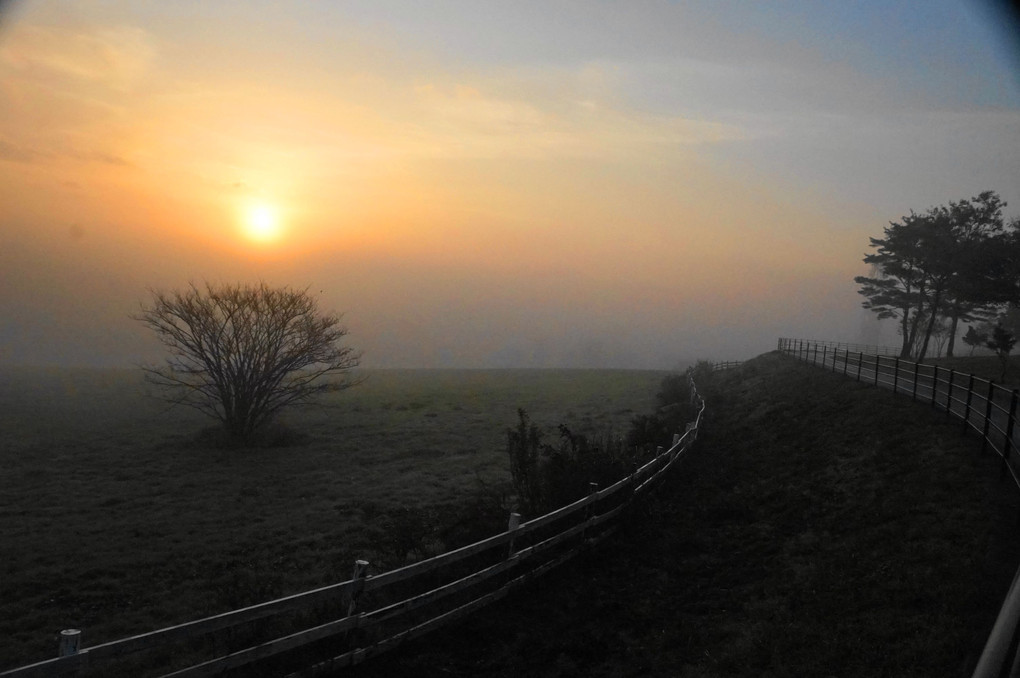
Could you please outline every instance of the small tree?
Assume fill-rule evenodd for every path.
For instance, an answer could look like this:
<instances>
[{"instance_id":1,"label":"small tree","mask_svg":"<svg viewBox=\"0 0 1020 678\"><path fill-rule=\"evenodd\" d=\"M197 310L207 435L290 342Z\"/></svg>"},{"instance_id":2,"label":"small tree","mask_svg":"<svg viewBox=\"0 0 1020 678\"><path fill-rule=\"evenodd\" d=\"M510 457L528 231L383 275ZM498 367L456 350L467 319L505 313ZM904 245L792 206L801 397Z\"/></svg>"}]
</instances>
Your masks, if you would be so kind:
<instances>
[{"instance_id":1,"label":"small tree","mask_svg":"<svg viewBox=\"0 0 1020 678\"><path fill-rule=\"evenodd\" d=\"M143 367L148 381L162 388L166 401L190 406L219 420L233 441L252 445L264 428L285 406L305 402L322 393L341 390L355 384L348 373L359 364L359 354L340 343L349 332L340 323L341 315L322 315L308 291L259 285L207 285L201 290L193 284L183 291L153 291L151 305L142 305L141 313L133 317L152 329L171 354L164 365Z\"/></svg>"},{"instance_id":2,"label":"small tree","mask_svg":"<svg viewBox=\"0 0 1020 678\"><path fill-rule=\"evenodd\" d=\"M994 351L1000 362L1002 369L1000 380L1005 382L1009 360L1009 355L1016 342L1016 336L1000 324L997 324L992 333L992 338L986 342L986 346Z\"/></svg>"},{"instance_id":3,"label":"small tree","mask_svg":"<svg viewBox=\"0 0 1020 678\"><path fill-rule=\"evenodd\" d=\"M986 332L982 331L969 324L967 331L962 339L964 343L971 347L970 355L972 356L974 349L980 346L984 347L990 336Z\"/></svg>"}]
</instances>

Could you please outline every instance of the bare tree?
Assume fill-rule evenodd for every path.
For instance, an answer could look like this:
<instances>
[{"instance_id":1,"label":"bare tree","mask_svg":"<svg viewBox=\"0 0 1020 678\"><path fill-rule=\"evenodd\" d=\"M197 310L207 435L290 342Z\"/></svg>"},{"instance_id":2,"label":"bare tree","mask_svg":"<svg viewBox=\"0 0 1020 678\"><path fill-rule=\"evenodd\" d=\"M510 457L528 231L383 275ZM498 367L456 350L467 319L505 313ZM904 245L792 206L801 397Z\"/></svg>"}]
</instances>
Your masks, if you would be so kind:
<instances>
[{"instance_id":1,"label":"bare tree","mask_svg":"<svg viewBox=\"0 0 1020 678\"><path fill-rule=\"evenodd\" d=\"M280 410L289 405L304 402L322 393L344 389L356 384L349 372L359 364L360 355L341 343L349 331L340 324L341 315L321 314L307 290L268 287L264 282L257 285L205 285L202 290L192 283L186 291L152 291L152 299L135 318L151 328L171 353L163 366L143 366L148 381L162 388L166 400L195 408L219 420L233 440L249 445Z\"/></svg>"}]
</instances>

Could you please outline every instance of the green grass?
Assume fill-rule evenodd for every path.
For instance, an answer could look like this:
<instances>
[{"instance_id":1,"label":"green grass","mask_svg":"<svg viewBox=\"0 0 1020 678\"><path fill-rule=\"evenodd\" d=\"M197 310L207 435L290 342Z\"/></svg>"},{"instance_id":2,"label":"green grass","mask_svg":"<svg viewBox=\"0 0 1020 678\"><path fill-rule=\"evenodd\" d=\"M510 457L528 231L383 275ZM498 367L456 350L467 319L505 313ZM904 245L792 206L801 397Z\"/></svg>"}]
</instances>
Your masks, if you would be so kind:
<instances>
[{"instance_id":1,"label":"green grass","mask_svg":"<svg viewBox=\"0 0 1020 678\"><path fill-rule=\"evenodd\" d=\"M1020 387L1020 355L1012 355L1009 363L1005 380L1001 380L1002 374L1001 362L994 356L961 356L949 358L925 359L925 363L935 364L942 368L952 369L965 374L973 374L980 378L994 381L1010 388Z\"/></svg>"},{"instance_id":2,"label":"green grass","mask_svg":"<svg viewBox=\"0 0 1020 678\"><path fill-rule=\"evenodd\" d=\"M362 666L354 676L814 676L960 676L972 670L1020 558L1017 490L999 479L1001 464L955 422L923 405L779 355L767 354L703 383L709 403L704 432L674 474L604 547L467 621ZM139 385L133 373L18 373L5 379L0 400L3 423L16 428L3 442L0 494L0 667L49 656L60 628L82 625L92 643L346 578L354 556L381 562L398 554L379 542L396 506L417 501L418 514L433 518L477 488L476 474L495 480L505 474L503 435L521 405L547 428L563 421L579 431L625 425L632 415L650 411L661 374L612 372L392 372L375 373L364 387L339 395L340 409L295 414L290 423L311 433L307 446L245 453L200 449L191 441L202 420L185 413L162 416L157 405L137 397Z\"/></svg>"},{"instance_id":3,"label":"green grass","mask_svg":"<svg viewBox=\"0 0 1020 678\"><path fill-rule=\"evenodd\" d=\"M0 669L55 656L57 634L64 628L84 628L86 644L99 643L349 578L352 560L365 556L379 569L402 563L407 546L387 540L393 529L428 529L420 521L457 518L483 481L492 484L506 480L505 429L515 423L517 407L526 408L537 423L550 428L562 422L581 433L613 428L624 434L632 416L652 410L661 371L577 370L367 370L365 384L332 397L330 407L296 410L286 418L289 426L308 435L305 444L287 448L217 451L195 441L208 422L193 410L171 410L147 396L138 371L5 369L0 373L0 642Z\"/></svg>"},{"instance_id":4,"label":"green grass","mask_svg":"<svg viewBox=\"0 0 1020 678\"><path fill-rule=\"evenodd\" d=\"M960 436L960 425L930 408L776 354L766 354L705 384L709 405L704 432L682 466L607 548L538 582L527 595L511 599L437 635L359 669L358 678L421 676L877 676L968 676L987 637L1020 557L1017 488L1000 479L1000 462L990 454L982 455L976 438Z\"/></svg>"}]
</instances>

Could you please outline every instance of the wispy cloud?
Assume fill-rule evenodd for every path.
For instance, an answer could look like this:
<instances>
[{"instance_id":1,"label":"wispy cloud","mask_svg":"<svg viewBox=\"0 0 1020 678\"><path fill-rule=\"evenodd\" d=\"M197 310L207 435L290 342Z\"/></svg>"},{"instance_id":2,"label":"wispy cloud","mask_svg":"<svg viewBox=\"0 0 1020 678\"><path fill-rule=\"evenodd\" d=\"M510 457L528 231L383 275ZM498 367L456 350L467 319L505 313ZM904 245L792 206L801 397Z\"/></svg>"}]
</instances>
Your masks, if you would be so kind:
<instances>
[{"instance_id":1,"label":"wispy cloud","mask_svg":"<svg viewBox=\"0 0 1020 678\"><path fill-rule=\"evenodd\" d=\"M10 142L0 138L0 160L12 162L29 163L33 162L43 156L43 154L28 148Z\"/></svg>"},{"instance_id":2,"label":"wispy cloud","mask_svg":"<svg viewBox=\"0 0 1020 678\"><path fill-rule=\"evenodd\" d=\"M558 156L563 157L591 157L621 154L646 153L649 147L708 144L744 138L746 132L734 125L675 116L649 114L619 106L619 102L604 99L544 98L537 93L529 97L509 98L496 91L463 84L441 85L429 84L415 86L413 103L415 114L414 136L422 148L443 156L522 157ZM571 83L564 83L564 90L572 90Z\"/></svg>"},{"instance_id":3,"label":"wispy cloud","mask_svg":"<svg viewBox=\"0 0 1020 678\"><path fill-rule=\"evenodd\" d=\"M69 150L65 152L66 156L75 160L88 163L98 163L118 167L132 167L133 164L121 156L108 152L96 150L89 151L73 150Z\"/></svg>"},{"instance_id":4,"label":"wispy cloud","mask_svg":"<svg viewBox=\"0 0 1020 678\"><path fill-rule=\"evenodd\" d=\"M130 26L102 27L21 25L11 32L0 49L0 63L13 72L27 77L61 81L82 82L92 85L102 85L119 90L128 89L144 75L155 55L154 43L148 33L141 28Z\"/></svg>"}]
</instances>

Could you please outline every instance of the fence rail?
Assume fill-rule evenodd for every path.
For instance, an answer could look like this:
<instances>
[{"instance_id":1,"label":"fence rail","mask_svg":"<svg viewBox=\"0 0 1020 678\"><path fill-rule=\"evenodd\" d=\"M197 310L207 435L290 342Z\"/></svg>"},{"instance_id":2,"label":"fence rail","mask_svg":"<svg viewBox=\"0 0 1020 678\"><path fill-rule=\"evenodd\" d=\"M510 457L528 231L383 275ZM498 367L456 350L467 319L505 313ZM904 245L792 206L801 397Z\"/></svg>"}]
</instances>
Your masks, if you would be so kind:
<instances>
[{"instance_id":1,"label":"fence rail","mask_svg":"<svg viewBox=\"0 0 1020 678\"><path fill-rule=\"evenodd\" d=\"M830 349L837 348L842 351L847 350L854 352L860 352L869 355L889 355L893 356L901 354L901 349L889 346L819 340L807 339L791 339L781 338L779 341L782 346L782 342L790 342L796 345L809 345L821 348L826 347Z\"/></svg>"},{"instance_id":2,"label":"fence rail","mask_svg":"<svg viewBox=\"0 0 1020 678\"><path fill-rule=\"evenodd\" d=\"M961 420L962 432L974 431L981 436L982 451L993 450L1002 460L1002 475L1008 474L1020 490L1020 446L1016 424L1020 394L1017 389L1008 389L992 381L930 364L911 362L889 354L869 353L856 349L854 344L780 338L777 346L780 351L825 369L911 397ZM1020 571L1019 569L974 672L972 678L991 678L1003 675L1020 675L1020 672L1010 673L1011 666L1016 665L1015 671L1020 670Z\"/></svg>"},{"instance_id":3,"label":"fence rail","mask_svg":"<svg viewBox=\"0 0 1020 678\"><path fill-rule=\"evenodd\" d=\"M742 361L727 361L723 362L717 362L712 364L713 371L722 371L738 367L743 364Z\"/></svg>"},{"instance_id":4,"label":"fence rail","mask_svg":"<svg viewBox=\"0 0 1020 678\"><path fill-rule=\"evenodd\" d=\"M0 673L2 678L131 674L132 670L113 667L127 656L143 652L161 652L165 657L163 678L219 676L258 662L290 659L279 664L280 672L292 671L295 653L306 653L305 667L288 675L294 678L321 676L361 662L505 597L509 592L587 550L610 535L618 526L620 517L634 499L650 490L696 440L706 405L690 379L690 397L697 414L683 434L676 434L669 449L658 448L654 458L603 490L592 484L586 497L524 523L518 513L511 513L507 530L477 542L395 570L370 576L368 561L356 561L351 580L237 610L89 647L80 647L81 631L69 630L62 633L60 652L63 656ZM223 633L244 636L243 646L209 659L210 637ZM336 611L328 622L301 627L299 617Z\"/></svg>"}]
</instances>

